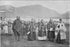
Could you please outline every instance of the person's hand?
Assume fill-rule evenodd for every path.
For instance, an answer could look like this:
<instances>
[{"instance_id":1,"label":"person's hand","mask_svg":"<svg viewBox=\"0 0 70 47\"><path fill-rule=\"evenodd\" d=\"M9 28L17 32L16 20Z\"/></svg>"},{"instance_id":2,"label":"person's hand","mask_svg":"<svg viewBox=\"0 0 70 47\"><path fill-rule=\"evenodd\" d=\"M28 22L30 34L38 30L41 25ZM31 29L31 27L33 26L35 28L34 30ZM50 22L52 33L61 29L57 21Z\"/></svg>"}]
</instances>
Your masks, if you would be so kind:
<instances>
[{"instance_id":1,"label":"person's hand","mask_svg":"<svg viewBox=\"0 0 70 47\"><path fill-rule=\"evenodd\" d=\"M50 31L54 30L52 29L54 28L50 28Z\"/></svg>"}]
</instances>

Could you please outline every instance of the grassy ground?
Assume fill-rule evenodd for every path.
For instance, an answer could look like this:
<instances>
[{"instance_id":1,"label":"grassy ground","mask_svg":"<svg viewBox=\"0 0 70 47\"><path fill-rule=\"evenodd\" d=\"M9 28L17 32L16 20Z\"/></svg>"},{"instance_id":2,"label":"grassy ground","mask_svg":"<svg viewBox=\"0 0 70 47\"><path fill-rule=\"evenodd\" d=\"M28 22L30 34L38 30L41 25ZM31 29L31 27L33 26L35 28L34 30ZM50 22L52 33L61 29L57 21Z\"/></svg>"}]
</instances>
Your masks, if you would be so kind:
<instances>
[{"instance_id":1,"label":"grassy ground","mask_svg":"<svg viewBox=\"0 0 70 47\"><path fill-rule=\"evenodd\" d=\"M54 42L44 41L28 41L25 39L21 39L21 41L16 41L14 38L14 36L8 35L4 35L0 36L0 41L1 39L0 43L1 41L1 47L70 47L68 46L69 38L69 32L70 34L69 29L69 25L66 25L67 29L66 35L67 35L66 43L64 44L58 44Z\"/></svg>"}]
</instances>

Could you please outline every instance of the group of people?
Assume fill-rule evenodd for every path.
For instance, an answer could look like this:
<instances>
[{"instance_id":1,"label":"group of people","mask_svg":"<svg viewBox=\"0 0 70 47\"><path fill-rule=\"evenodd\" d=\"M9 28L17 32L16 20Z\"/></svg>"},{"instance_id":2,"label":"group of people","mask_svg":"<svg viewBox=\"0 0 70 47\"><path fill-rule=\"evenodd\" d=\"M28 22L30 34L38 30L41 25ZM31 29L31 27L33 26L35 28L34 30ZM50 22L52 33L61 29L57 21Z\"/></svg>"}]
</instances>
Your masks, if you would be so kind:
<instances>
[{"instance_id":1,"label":"group of people","mask_svg":"<svg viewBox=\"0 0 70 47\"><path fill-rule=\"evenodd\" d=\"M43 18L41 21L37 22L33 19L30 20L32 21L26 21L22 22L22 21L18 15L17 18L13 21L12 26L12 30L14 34L16 40L20 40L20 37L24 38L22 37L26 36L28 38L26 39L31 41L38 40L46 40L54 42L55 41L58 43L64 43L66 39L66 28L64 23L61 18L60 20L59 18L59 21L56 25L52 19L49 20L49 22L44 22Z\"/></svg>"},{"instance_id":2,"label":"group of people","mask_svg":"<svg viewBox=\"0 0 70 47\"><path fill-rule=\"evenodd\" d=\"M66 39L66 29L65 25L62 21L62 19L59 19L59 21L56 25L52 19L50 19L50 21L48 23L44 22L43 19L39 22L35 22L35 20L33 19L29 22L24 21L23 23L21 22L20 17L16 17L18 18L13 22L12 26L12 30L13 30L15 36L17 36L18 41L20 37L21 36L25 36L26 35L27 36L27 40L33 40L31 41L36 40L40 40L38 39L43 40L55 41L59 43L64 43Z\"/></svg>"},{"instance_id":3,"label":"group of people","mask_svg":"<svg viewBox=\"0 0 70 47\"><path fill-rule=\"evenodd\" d=\"M12 27L12 23L8 21L7 21L1 17L0 20L0 34L4 34L5 32L5 34L10 33L12 32L11 27Z\"/></svg>"}]
</instances>

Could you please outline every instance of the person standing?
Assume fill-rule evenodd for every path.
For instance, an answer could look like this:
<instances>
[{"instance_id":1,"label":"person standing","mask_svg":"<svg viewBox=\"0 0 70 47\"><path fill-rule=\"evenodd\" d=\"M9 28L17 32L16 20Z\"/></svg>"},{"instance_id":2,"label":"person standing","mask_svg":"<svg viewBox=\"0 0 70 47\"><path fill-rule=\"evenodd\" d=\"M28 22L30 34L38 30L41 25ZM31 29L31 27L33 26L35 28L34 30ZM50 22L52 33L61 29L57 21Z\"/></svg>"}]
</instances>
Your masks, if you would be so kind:
<instances>
[{"instance_id":1,"label":"person standing","mask_svg":"<svg viewBox=\"0 0 70 47\"><path fill-rule=\"evenodd\" d=\"M38 40L46 40L47 39L46 35L47 37L46 32L47 34L46 30L46 26L44 21L43 20L43 19L40 20L42 21L37 24L39 24L38 27Z\"/></svg>"},{"instance_id":2,"label":"person standing","mask_svg":"<svg viewBox=\"0 0 70 47\"><path fill-rule=\"evenodd\" d=\"M8 34L8 23L5 19L4 23L4 27L3 28L5 33Z\"/></svg>"},{"instance_id":3,"label":"person standing","mask_svg":"<svg viewBox=\"0 0 70 47\"><path fill-rule=\"evenodd\" d=\"M4 25L3 22L3 18L1 16L0 19L1 19L0 22L1 34L4 33L3 29Z\"/></svg>"},{"instance_id":4,"label":"person standing","mask_svg":"<svg viewBox=\"0 0 70 47\"><path fill-rule=\"evenodd\" d=\"M1 35L2 27L2 17L0 17L0 33Z\"/></svg>"},{"instance_id":5,"label":"person standing","mask_svg":"<svg viewBox=\"0 0 70 47\"><path fill-rule=\"evenodd\" d=\"M17 16L17 19L13 22L12 27L13 33L14 31L15 39L17 39L19 41L20 36L22 27L22 23L19 16Z\"/></svg>"},{"instance_id":6,"label":"person standing","mask_svg":"<svg viewBox=\"0 0 70 47\"><path fill-rule=\"evenodd\" d=\"M38 23L36 23L36 31L35 29L36 33L36 40L38 40Z\"/></svg>"},{"instance_id":7,"label":"person standing","mask_svg":"<svg viewBox=\"0 0 70 47\"><path fill-rule=\"evenodd\" d=\"M60 43L64 43L66 39L66 29L65 25L62 21L62 19L59 19L59 22L57 26L56 25L56 30L58 30L58 32L56 42Z\"/></svg>"},{"instance_id":8,"label":"person standing","mask_svg":"<svg viewBox=\"0 0 70 47\"><path fill-rule=\"evenodd\" d=\"M36 28L35 24L35 20L33 19L32 18L29 26L28 38L28 40L32 40L30 41L36 40L36 33L35 28Z\"/></svg>"},{"instance_id":9,"label":"person standing","mask_svg":"<svg viewBox=\"0 0 70 47\"><path fill-rule=\"evenodd\" d=\"M53 21L52 20L51 18L50 20L47 24L48 36L47 36L49 41L54 41L55 37L55 25Z\"/></svg>"},{"instance_id":10,"label":"person standing","mask_svg":"<svg viewBox=\"0 0 70 47\"><path fill-rule=\"evenodd\" d=\"M39 27L38 31L38 35L39 37L43 37L45 35L44 32L45 32L44 27L44 23L43 18L40 23L39 21L38 29Z\"/></svg>"}]
</instances>

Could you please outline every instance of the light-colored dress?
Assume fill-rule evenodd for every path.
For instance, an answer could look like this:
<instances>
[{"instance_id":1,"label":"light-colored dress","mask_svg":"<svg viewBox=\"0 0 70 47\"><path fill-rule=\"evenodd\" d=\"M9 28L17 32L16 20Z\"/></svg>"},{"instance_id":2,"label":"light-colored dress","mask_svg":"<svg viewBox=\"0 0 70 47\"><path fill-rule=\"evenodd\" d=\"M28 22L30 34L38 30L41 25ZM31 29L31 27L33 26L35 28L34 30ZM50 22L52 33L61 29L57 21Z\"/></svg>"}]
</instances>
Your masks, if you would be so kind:
<instances>
[{"instance_id":1,"label":"light-colored dress","mask_svg":"<svg viewBox=\"0 0 70 47\"><path fill-rule=\"evenodd\" d=\"M3 30L4 28L4 33L8 33L8 25L7 21L3 21L5 22L3 23L7 25L4 25Z\"/></svg>"},{"instance_id":2,"label":"light-colored dress","mask_svg":"<svg viewBox=\"0 0 70 47\"><path fill-rule=\"evenodd\" d=\"M36 29L36 41L38 38L38 26Z\"/></svg>"},{"instance_id":3,"label":"light-colored dress","mask_svg":"<svg viewBox=\"0 0 70 47\"><path fill-rule=\"evenodd\" d=\"M0 21L0 35L1 33L1 19Z\"/></svg>"},{"instance_id":4,"label":"light-colored dress","mask_svg":"<svg viewBox=\"0 0 70 47\"><path fill-rule=\"evenodd\" d=\"M57 31L55 33L56 37L57 35L60 30L60 39L63 40L61 39L66 39L66 28L63 22L62 23L58 23L58 24L56 28ZM61 27L58 28L59 25Z\"/></svg>"},{"instance_id":5,"label":"light-colored dress","mask_svg":"<svg viewBox=\"0 0 70 47\"><path fill-rule=\"evenodd\" d=\"M47 37L47 28L45 27L45 30L43 28L42 32L43 30L44 31L45 31L46 29L46 32L45 32L43 32L43 34L42 38L41 36L37 36L37 39L40 40L47 40ZM37 35L39 32L38 30ZM44 34L45 33L46 34Z\"/></svg>"},{"instance_id":6,"label":"light-colored dress","mask_svg":"<svg viewBox=\"0 0 70 47\"><path fill-rule=\"evenodd\" d=\"M3 28L6 34L7 32L8 34L8 26L6 24Z\"/></svg>"}]
</instances>

